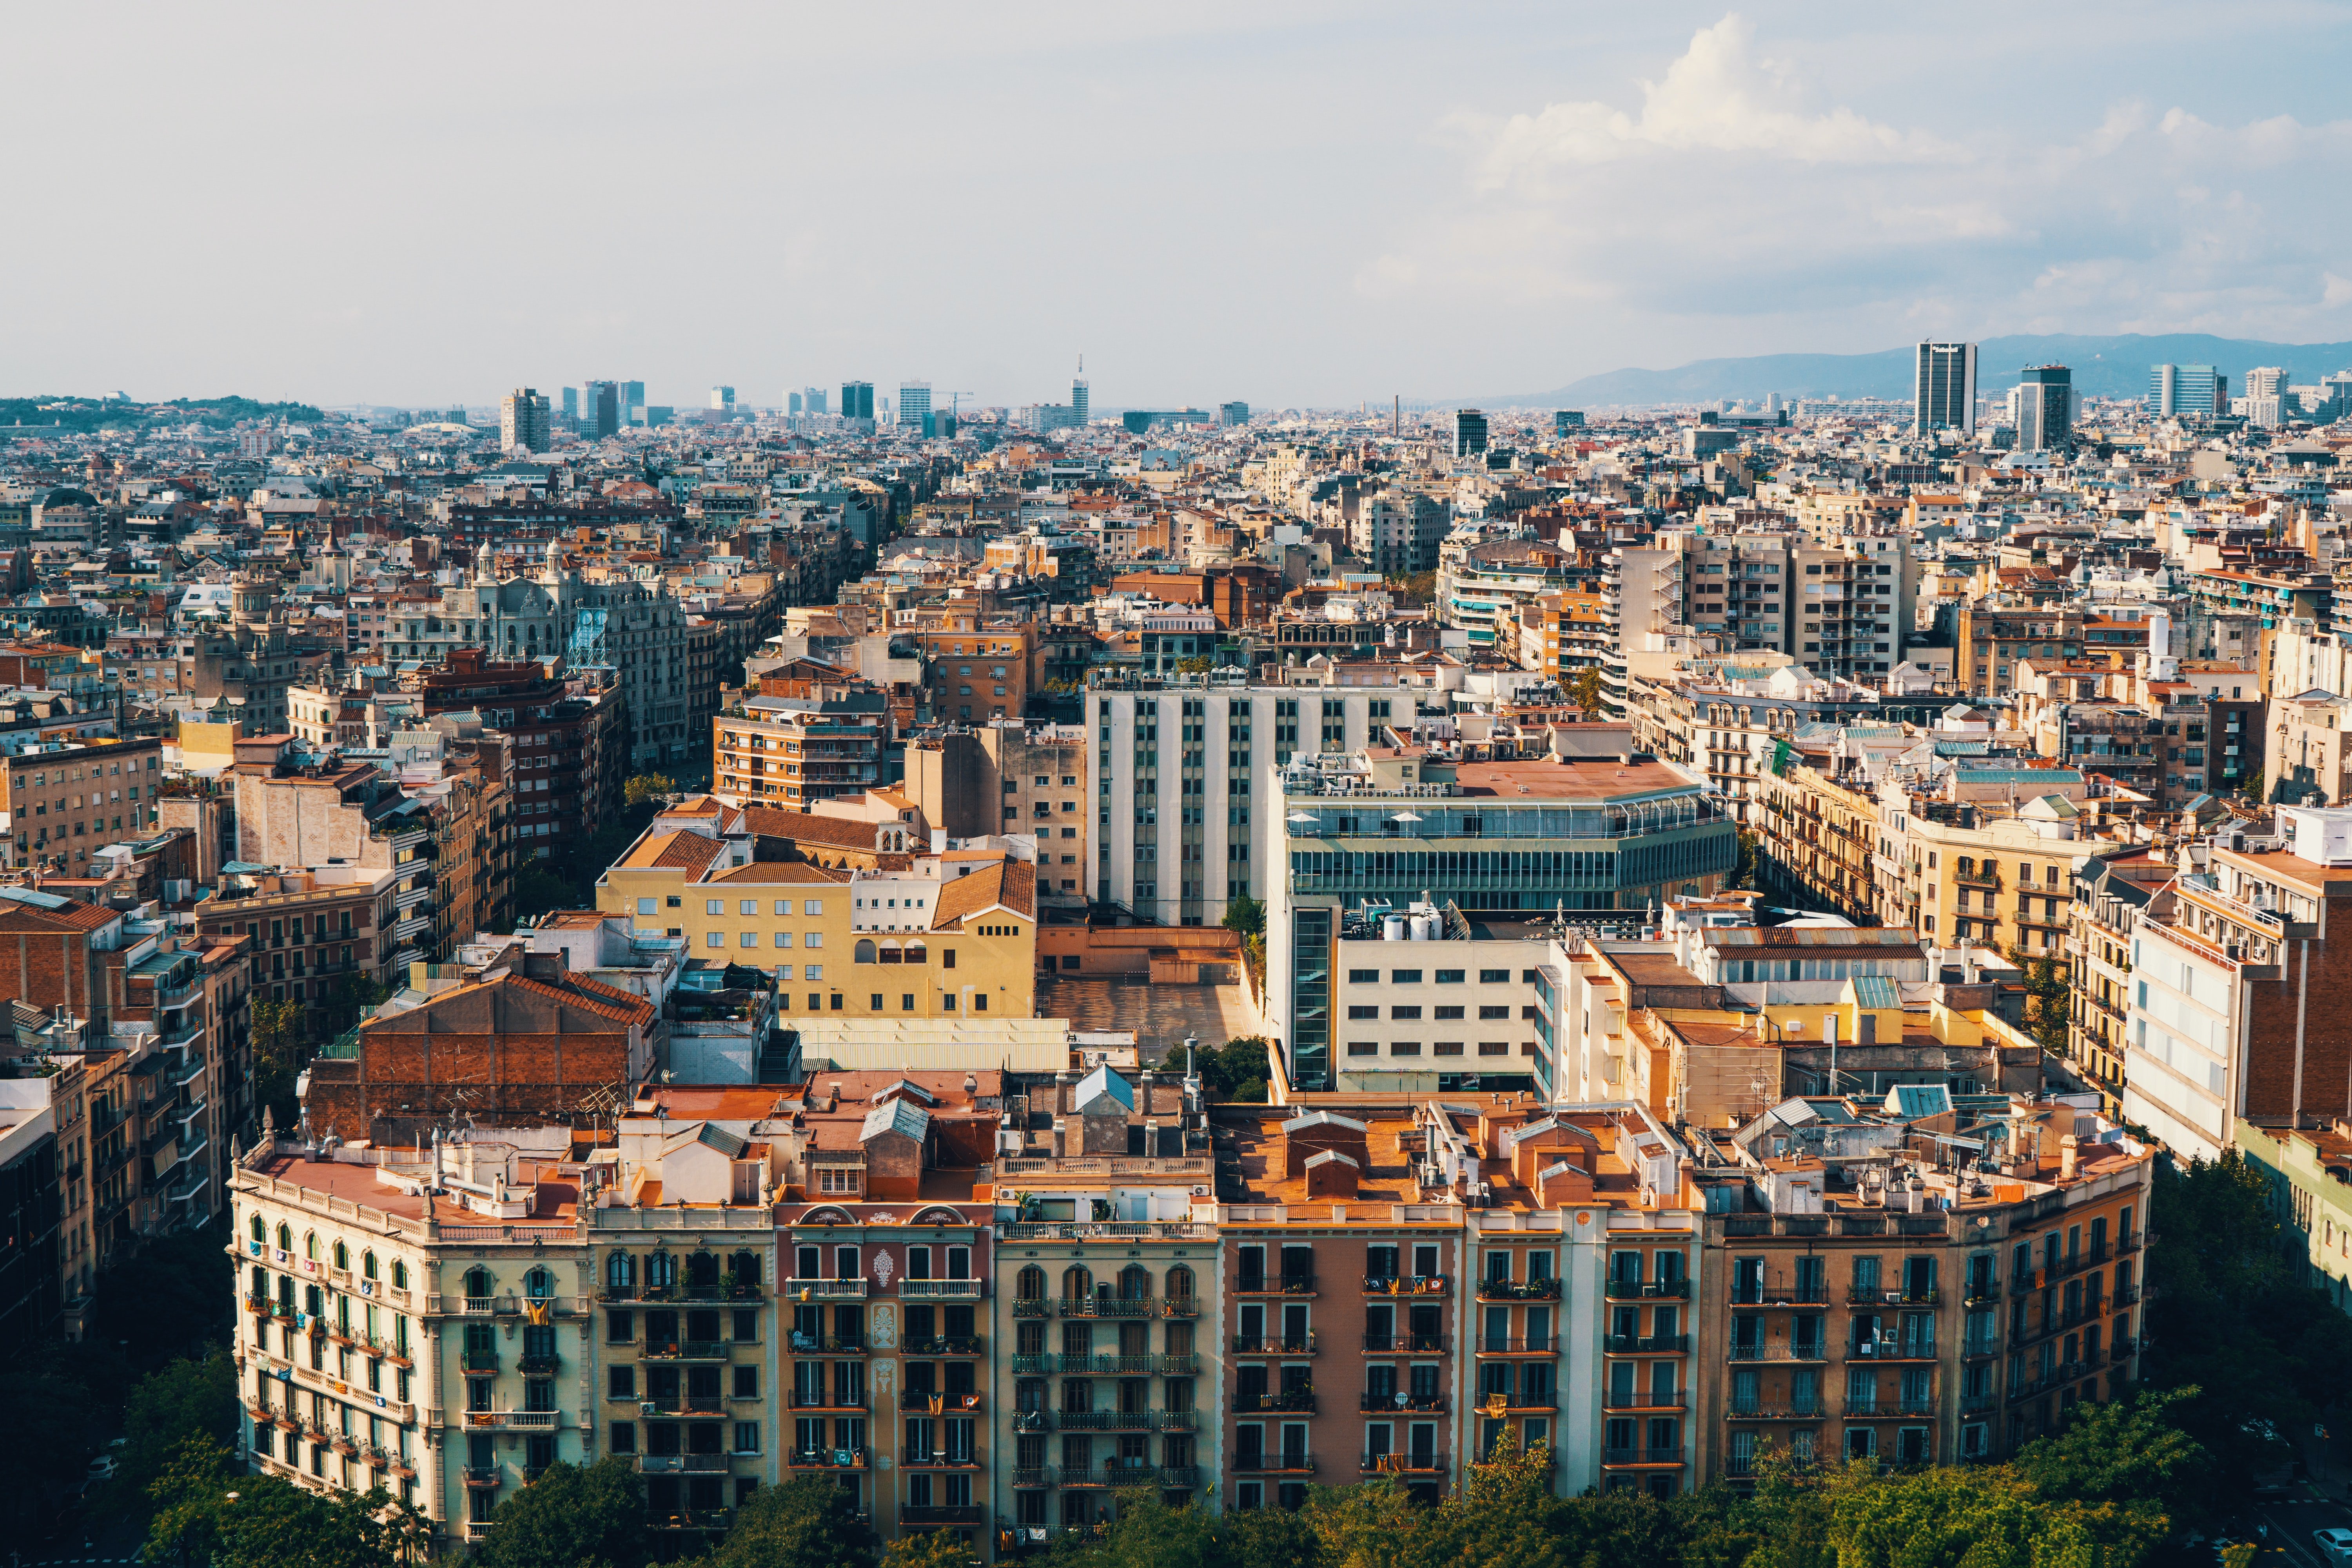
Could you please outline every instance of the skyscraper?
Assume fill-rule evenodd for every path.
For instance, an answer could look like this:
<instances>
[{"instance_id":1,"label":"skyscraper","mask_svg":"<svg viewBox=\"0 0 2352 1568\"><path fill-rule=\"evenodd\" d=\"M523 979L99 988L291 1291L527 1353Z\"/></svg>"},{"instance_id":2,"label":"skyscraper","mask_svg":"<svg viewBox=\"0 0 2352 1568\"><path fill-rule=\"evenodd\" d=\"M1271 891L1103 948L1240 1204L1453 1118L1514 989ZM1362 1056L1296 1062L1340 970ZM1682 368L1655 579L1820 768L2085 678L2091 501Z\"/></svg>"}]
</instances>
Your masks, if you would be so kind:
<instances>
[{"instance_id":1,"label":"skyscraper","mask_svg":"<svg viewBox=\"0 0 2352 1568\"><path fill-rule=\"evenodd\" d=\"M641 381L630 381L618 384L617 416L620 423L629 425L643 425L646 422L645 384Z\"/></svg>"},{"instance_id":2,"label":"skyscraper","mask_svg":"<svg viewBox=\"0 0 2352 1568\"><path fill-rule=\"evenodd\" d=\"M1453 455L1457 458L1485 453L1488 447L1488 428L1486 417L1478 409L1457 409L1453 416Z\"/></svg>"},{"instance_id":3,"label":"skyscraper","mask_svg":"<svg viewBox=\"0 0 2352 1568\"><path fill-rule=\"evenodd\" d=\"M714 410L727 411L732 409L736 400L734 387L726 385L714 385L709 390L709 407Z\"/></svg>"},{"instance_id":4,"label":"skyscraper","mask_svg":"<svg viewBox=\"0 0 2352 1568\"><path fill-rule=\"evenodd\" d=\"M1965 435L1974 435L1977 392L1978 347L1973 343L1920 342L1916 346L1914 433L1926 434L1943 429L1958 429Z\"/></svg>"},{"instance_id":5,"label":"skyscraper","mask_svg":"<svg viewBox=\"0 0 2352 1568\"><path fill-rule=\"evenodd\" d=\"M822 416L828 414L829 392L824 387L811 386L806 388L803 395L803 412L811 415Z\"/></svg>"},{"instance_id":6,"label":"skyscraper","mask_svg":"<svg viewBox=\"0 0 2352 1568\"><path fill-rule=\"evenodd\" d=\"M1073 379L1070 407L1073 422L1081 428L1089 422L1089 384L1083 376Z\"/></svg>"},{"instance_id":7,"label":"skyscraper","mask_svg":"<svg viewBox=\"0 0 2352 1568\"><path fill-rule=\"evenodd\" d=\"M861 421L869 428L874 418L873 385L870 382L855 381L843 383L841 391L842 405L839 411L843 419Z\"/></svg>"},{"instance_id":8,"label":"skyscraper","mask_svg":"<svg viewBox=\"0 0 2352 1568\"><path fill-rule=\"evenodd\" d=\"M620 386L615 382L601 381L587 384L583 422L593 420L593 436L600 439L615 435L621 422Z\"/></svg>"},{"instance_id":9,"label":"skyscraper","mask_svg":"<svg viewBox=\"0 0 2352 1568\"><path fill-rule=\"evenodd\" d=\"M573 385L562 388L562 410L566 421L576 421L580 412L579 389Z\"/></svg>"},{"instance_id":10,"label":"skyscraper","mask_svg":"<svg viewBox=\"0 0 2352 1568\"><path fill-rule=\"evenodd\" d=\"M2147 413L2154 417L2171 417L2179 413L2180 367L2171 363L2152 365L2147 404Z\"/></svg>"},{"instance_id":11,"label":"skyscraper","mask_svg":"<svg viewBox=\"0 0 2352 1568\"><path fill-rule=\"evenodd\" d=\"M531 388L517 388L501 401L501 446L508 450L546 451L551 445L550 401Z\"/></svg>"},{"instance_id":12,"label":"skyscraper","mask_svg":"<svg viewBox=\"0 0 2352 1568\"><path fill-rule=\"evenodd\" d=\"M919 435L930 434L931 385L927 380L908 380L902 382L898 403L898 424L902 430Z\"/></svg>"},{"instance_id":13,"label":"skyscraper","mask_svg":"<svg viewBox=\"0 0 2352 1568\"><path fill-rule=\"evenodd\" d=\"M803 400L802 393L795 391L787 394L787 414L795 416L803 412Z\"/></svg>"},{"instance_id":14,"label":"skyscraper","mask_svg":"<svg viewBox=\"0 0 2352 1568\"><path fill-rule=\"evenodd\" d=\"M1250 416L1249 404L1237 400L1226 402L1219 406L1220 424L1229 427L1236 427L1248 425Z\"/></svg>"},{"instance_id":15,"label":"skyscraper","mask_svg":"<svg viewBox=\"0 0 2352 1568\"><path fill-rule=\"evenodd\" d=\"M2058 451L2070 445L2073 405L2070 368L2053 364L2029 368L2021 372L2018 394L2017 450L2023 451Z\"/></svg>"}]
</instances>

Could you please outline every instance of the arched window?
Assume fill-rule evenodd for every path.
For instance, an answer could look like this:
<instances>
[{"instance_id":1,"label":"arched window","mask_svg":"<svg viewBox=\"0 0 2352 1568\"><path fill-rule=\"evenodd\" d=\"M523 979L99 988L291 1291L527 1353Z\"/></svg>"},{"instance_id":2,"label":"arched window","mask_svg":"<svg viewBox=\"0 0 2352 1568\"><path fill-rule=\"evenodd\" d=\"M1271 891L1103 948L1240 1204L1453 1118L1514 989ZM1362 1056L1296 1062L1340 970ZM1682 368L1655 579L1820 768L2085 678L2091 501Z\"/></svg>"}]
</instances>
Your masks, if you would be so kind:
<instances>
[{"instance_id":1,"label":"arched window","mask_svg":"<svg viewBox=\"0 0 2352 1568\"><path fill-rule=\"evenodd\" d=\"M281 1251L290 1253L293 1247L290 1226L281 1222L277 1228L277 1248Z\"/></svg>"},{"instance_id":2,"label":"arched window","mask_svg":"<svg viewBox=\"0 0 2352 1568\"><path fill-rule=\"evenodd\" d=\"M363 1252L362 1262L362 1277L371 1280L378 1279L378 1266L377 1259L373 1250Z\"/></svg>"},{"instance_id":3,"label":"arched window","mask_svg":"<svg viewBox=\"0 0 2352 1568\"><path fill-rule=\"evenodd\" d=\"M1194 1278L1191 1268L1181 1266L1170 1268L1165 1277L1165 1296L1170 1300L1192 1301L1195 1294Z\"/></svg>"},{"instance_id":4,"label":"arched window","mask_svg":"<svg viewBox=\"0 0 2352 1568\"><path fill-rule=\"evenodd\" d=\"M853 952L853 962L856 963L872 963L877 962L876 942L869 939L861 939L855 945Z\"/></svg>"},{"instance_id":5,"label":"arched window","mask_svg":"<svg viewBox=\"0 0 2352 1568\"><path fill-rule=\"evenodd\" d=\"M627 1253L616 1250L608 1256L605 1278L608 1291L624 1292L635 1289L636 1269L635 1258Z\"/></svg>"},{"instance_id":6,"label":"arched window","mask_svg":"<svg viewBox=\"0 0 2352 1568\"><path fill-rule=\"evenodd\" d=\"M257 1263L250 1270L249 1295L256 1300L266 1301L268 1294L267 1271Z\"/></svg>"},{"instance_id":7,"label":"arched window","mask_svg":"<svg viewBox=\"0 0 2352 1568\"><path fill-rule=\"evenodd\" d=\"M1120 1300L1133 1301L1148 1300L1150 1294L1151 1276L1141 1264L1130 1264L1120 1274L1118 1294Z\"/></svg>"},{"instance_id":8,"label":"arched window","mask_svg":"<svg viewBox=\"0 0 2352 1568\"><path fill-rule=\"evenodd\" d=\"M525 1294L534 1300L543 1300L552 1296L554 1280L552 1274L544 1268L534 1268L528 1273L525 1279Z\"/></svg>"},{"instance_id":9,"label":"arched window","mask_svg":"<svg viewBox=\"0 0 2352 1568\"><path fill-rule=\"evenodd\" d=\"M304 1310L308 1317L315 1323L323 1316L323 1300L320 1288L315 1284L304 1285Z\"/></svg>"},{"instance_id":10,"label":"arched window","mask_svg":"<svg viewBox=\"0 0 2352 1568\"><path fill-rule=\"evenodd\" d=\"M738 1291L757 1291L761 1280L761 1262L758 1254L748 1250L734 1253L729 1260L729 1268Z\"/></svg>"},{"instance_id":11,"label":"arched window","mask_svg":"<svg viewBox=\"0 0 2352 1568\"><path fill-rule=\"evenodd\" d=\"M470 1299L484 1299L491 1295L491 1276L486 1268L477 1267L468 1270L464 1277L464 1294Z\"/></svg>"},{"instance_id":12,"label":"arched window","mask_svg":"<svg viewBox=\"0 0 2352 1568\"><path fill-rule=\"evenodd\" d=\"M1085 1300L1092 1295L1092 1279L1090 1272L1083 1267L1072 1266L1064 1272L1062 1295L1064 1300Z\"/></svg>"},{"instance_id":13,"label":"arched window","mask_svg":"<svg viewBox=\"0 0 2352 1568\"><path fill-rule=\"evenodd\" d=\"M266 1244L268 1239L267 1226L260 1213L257 1212L250 1216L250 1237L255 1244Z\"/></svg>"},{"instance_id":14,"label":"arched window","mask_svg":"<svg viewBox=\"0 0 2352 1568\"><path fill-rule=\"evenodd\" d=\"M279 1304L287 1314L292 1313L294 1300L294 1281L290 1276L279 1275L278 1280L278 1296Z\"/></svg>"},{"instance_id":15,"label":"arched window","mask_svg":"<svg viewBox=\"0 0 2352 1568\"><path fill-rule=\"evenodd\" d=\"M304 1253L307 1259L313 1262L319 1260L319 1240L315 1232L306 1232L304 1238Z\"/></svg>"},{"instance_id":16,"label":"arched window","mask_svg":"<svg viewBox=\"0 0 2352 1568\"><path fill-rule=\"evenodd\" d=\"M911 964L921 964L927 962L927 946L921 940L910 940L904 946L904 963Z\"/></svg>"},{"instance_id":17,"label":"arched window","mask_svg":"<svg viewBox=\"0 0 2352 1568\"><path fill-rule=\"evenodd\" d=\"M408 1288L408 1272L404 1261L395 1258L392 1265L392 1284L396 1289L404 1289Z\"/></svg>"},{"instance_id":18,"label":"arched window","mask_svg":"<svg viewBox=\"0 0 2352 1568\"><path fill-rule=\"evenodd\" d=\"M1034 1264L1022 1268L1016 1279L1016 1298L1024 1300L1042 1300L1045 1297L1046 1279L1044 1269Z\"/></svg>"},{"instance_id":19,"label":"arched window","mask_svg":"<svg viewBox=\"0 0 2352 1568\"><path fill-rule=\"evenodd\" d=\"M646 1260L645 1284L649 1289L657 1288L666 1289L677 1283L676 1261L673 1256L665 1251L656 1251L648 1255Z\"/></svg>"},{"instance_id":20,"label":"arched window","mask_svg":"<svg viewBox=\"0 0 2352 1568\"><path fill-rule=\"evenodd\" d=\"M885 964L901 963L903 956L899 943L894 939L886 938L880 942L879 962Z\"/></svg>"},{"instance_id":21,"label":"arched window","mask_svg":"<svg viewBox=\"0 0 2352 1568\"><path fill-rule=\"evenodd\" d=\"M719 1283L719 1268L718 1256L706 1250L699 1250L688 1256L686 1262L687 1283L690 1289L699 1292L715 1291Z\"/></svg>"},{"instance_id":22,"label":"arched window","mask_svg":"<svg viewBox=\"0 0 2352 1568\"><path fill-rule=\"evenodd\" d=\"M344 1243L339 1240L333 1244L333 1266L338 1271L348 1272L350 1266L348 1247Z\"/></svg>"}]
</instances>

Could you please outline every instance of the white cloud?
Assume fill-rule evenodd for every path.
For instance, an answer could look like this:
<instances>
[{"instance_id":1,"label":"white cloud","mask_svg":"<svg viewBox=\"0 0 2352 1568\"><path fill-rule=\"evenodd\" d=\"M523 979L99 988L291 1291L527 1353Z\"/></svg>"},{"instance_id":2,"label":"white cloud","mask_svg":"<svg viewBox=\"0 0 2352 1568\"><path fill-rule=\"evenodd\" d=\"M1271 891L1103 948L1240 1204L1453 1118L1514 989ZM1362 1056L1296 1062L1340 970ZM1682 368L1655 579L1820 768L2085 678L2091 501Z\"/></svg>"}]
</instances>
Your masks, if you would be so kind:
<instances>
[{"instance_id":1,"label":"white cloud","mask_svg":"<svg viewBox=\"0 0 2352 1568\"><path fill-rule=\"evenodd\" d=\"M1438 122L1438 136L1463 157L1462 185L1384 265L1427 299L1459 298L1465 287L1487 289L1501 306L1586 298L1688 343L1694 329L1731 321L1801 322L1806 335L1770 347L1875 348L1928 315L1967 332L2208 330L2252 336L2352 337L2352 286L2323 268L2352 243L2352 219L2328 195L2352 147L2352 121L2309 125L2285 114L2232 125L2179 106L2158 114L2132 98L2024 116L1954 116L1942 98L1907 126L1833 101L1799 69L1765 58L1752 26L1735 13L1697 32L1634 104L1573 99L1513 115L1457 111Z\"/></svg>"},{"instance_id":2,"label":"white cloud","mask_svg":"<svg viewBox=\"0 0 2352 1568\"><path fill-rule=\"evenodd\" d=\"M1952 153L1933 138L1879 124L1843 106L1811 113L1803 92L1782 68L1754 57L1752 26L1736 13L1698 32L1659 82L1642 82L1642 109L1635 114L1596 101L1555 102L1535 115L1518 114L1500 121L1472 116L1458 117L1458 128L1484 144L1475 183L1489 191L1542 176L1555 165L1596 165L1650 153L1700 152L1753 154L1801 163L1878 163L1948 158Z\"/></svg>"}]
</instances>

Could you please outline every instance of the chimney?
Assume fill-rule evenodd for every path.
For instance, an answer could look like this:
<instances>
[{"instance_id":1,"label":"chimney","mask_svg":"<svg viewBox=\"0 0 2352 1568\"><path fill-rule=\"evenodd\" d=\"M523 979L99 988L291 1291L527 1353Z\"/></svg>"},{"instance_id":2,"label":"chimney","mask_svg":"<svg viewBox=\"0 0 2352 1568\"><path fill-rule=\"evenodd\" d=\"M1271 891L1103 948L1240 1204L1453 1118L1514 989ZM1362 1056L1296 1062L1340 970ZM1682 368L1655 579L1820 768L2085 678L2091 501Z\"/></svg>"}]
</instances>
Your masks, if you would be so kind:
<instances>
[{"instance_id":1,"label":"chimney","mask_svg":"<svg viewBox=\"0 0 2352 1568\"><path fill-rule=\"evenodd\" d=\"M1054 1121L1052 1128L1052 1153L1057 1160L1066 1154L1066 1123L1064 1118L1057 1115Z\"/></svg>"},{"instance_id":2,"label":"chimney","mask_svg":"<svg viewBox=\"0 0 2352 1568\"><path fill-rule=\"evenodd\" d=\"M2060 1182L2070 1183L2076 1179L2078 1172L2079 1141L2075 1134L2069 1132L2060 1139Z\"/></svg>"}]
</instances>

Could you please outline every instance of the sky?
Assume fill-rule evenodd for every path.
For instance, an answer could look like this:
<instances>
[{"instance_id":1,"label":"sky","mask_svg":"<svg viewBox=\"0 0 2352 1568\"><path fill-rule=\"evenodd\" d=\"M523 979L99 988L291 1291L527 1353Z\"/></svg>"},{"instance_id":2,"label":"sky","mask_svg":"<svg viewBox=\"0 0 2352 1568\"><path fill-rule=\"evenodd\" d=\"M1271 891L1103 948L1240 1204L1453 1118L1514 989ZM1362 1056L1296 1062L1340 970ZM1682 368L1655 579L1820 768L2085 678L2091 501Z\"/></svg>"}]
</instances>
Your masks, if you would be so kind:
<instances>
[{"instance_id":1,"label":"sky","mask_svg":"<svg viewBox=\"0 0 2352 1568\"><path fill-rule=\"evenodd\" d=\"M513 385L643 379L652 404L699 405L716 382L762 405L800 385L929 379L939 405L1061 401L1082 353L1097 408L1248 402L1260 408L1534 394L1593 372L1738 353L1871 352L1927 336L2196 331L2290 342L2352 340L2352 129L2339 85L2352 58L2352 4L2293 3L1677 5L1202 0L1151 5L897 5L41 7L11 16L0 188L16 236L0 250L0 395L247 395L335 405L487 405Z\"/></svg>"}]
</instances>

